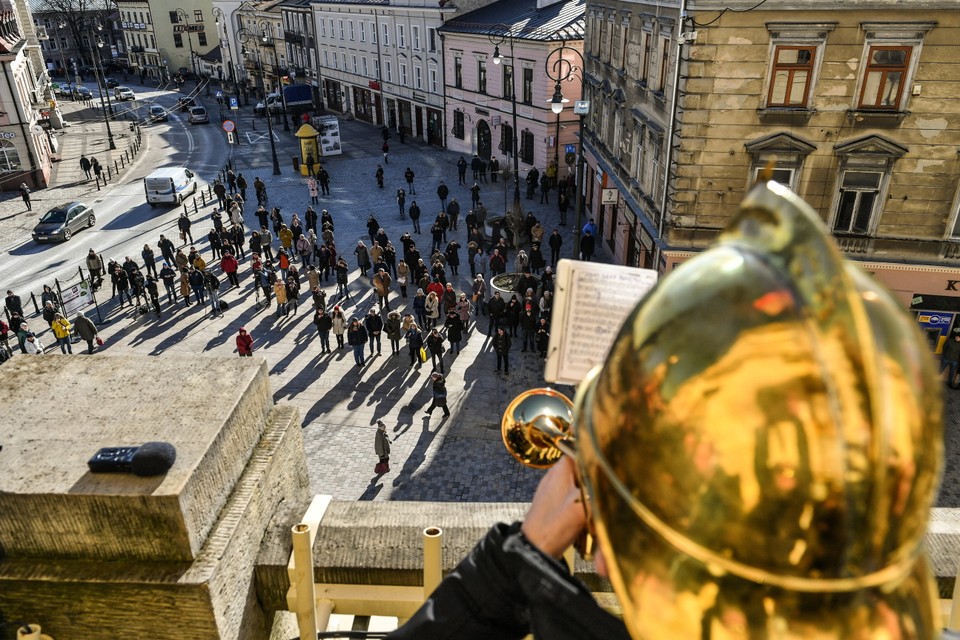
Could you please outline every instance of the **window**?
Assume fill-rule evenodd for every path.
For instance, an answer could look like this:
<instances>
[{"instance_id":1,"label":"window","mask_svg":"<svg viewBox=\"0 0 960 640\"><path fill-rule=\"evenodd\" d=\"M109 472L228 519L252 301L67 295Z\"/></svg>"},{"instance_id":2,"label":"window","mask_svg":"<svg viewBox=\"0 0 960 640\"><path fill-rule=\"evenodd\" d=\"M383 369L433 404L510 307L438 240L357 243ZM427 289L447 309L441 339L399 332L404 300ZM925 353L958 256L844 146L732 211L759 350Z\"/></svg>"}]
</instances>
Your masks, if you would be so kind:
<instances>
[{"instance_id":1,"label":"window","mask_svg":"<svg viewBox=\"0 0 960 640\"><path fill-rule=\"evenodd\" d=\"M365 23L361 21L358 23L359 33L359 42L366 42L366 32Z\"/></svg>"},{"instance_id":2,"label":"window","mask_svg":"<svg viewBox=\"0 0 960 640\"><path fill-rule=\"evenodd\" d=\"M648 83L650 58L651 51L652 33L648 32L644 32L642 35L642 46L638 80L643 84Z\"/></svg>"},{"instance_id":3,"label":"window","mask_svg":"<svg viewBox=\"0 0 960 640\"><path fill-rule=\"evenodd\" d=\"M356 55L351 55L352 61L353 74L359 74L358 59Z\"/></svg>"},{"instance_id":4,"label":"window","mask_svg":"<svg viewBox=\"0 0 960 640\"><path fill-rule=\"evenodd\" d=\"M659 62L657 91L661 93L665 92L670 49L670 38L662 38L661 40L660 57Z\"/></svg>"},{"instance_id":5,"label":"window","mask_svg":"<svg viewBox=\"0 0 960 640\"><path fill-rule=\"evenodd\" d=\"M404 86L407 86L408 82L407 73L407 63L400 62L398 67L399 69L399 83Z\"/></svg>"},{"instance_id":6,"label":"window","mask_svg":"<svg viewBox=\"0 0 960 640\"><path fill-rule=\"evenodd\" d=\"M385 76L384 79L388 82L392 82L392 64L390 60L384 60L384 72Z\"/></svg>"},{"instance_id":7,"label":"window","mask_svg":"<svg viewBox=\"0 0 960 640\"><path fill-rule=\"evenodd\" d=\"M413 67L414 73L414 88L419 90L423 89L422 67L418 65Z\"/></svg>"},{"instance_id":8,"label":"window","mask_svg":"<svg viewBox=\"0 0 960 640\"><path fill-rule=\"evenodd\" d=\"M379 59L375 58L373 59L374 77L379 80L381 79L380 68L380 64Z\"/></svg>"},{"instance_id":9,"label":"window","mask_svg":"<svg viewBox=\"0 0 960 640\"><path fill-rule=\"evenodd\" d=\"M376 26L374 22L370 22L370 39L371 43L376 44L377 42L377 33Z\"/></svg>"},{"instance_id":10,"label":"window","mask_svg":"<svg viewBox=\"0 0 960 640\"><path fill-rule=\"evenodd\" d=\"M14 144L7 140L0 140L0 172L20 171L21 165L18 152Z\"/></svg>"},{"instance_id":11,"label":"window","mask_svg":"<svg viewBox=\"0 0 960 640\"><path fill-rule=\"evenodd\" d=\"M349 38L351 41L355 40L355 25L354 23L351 19L348 23Z\"/></svg>"},{"instance_id":12,"label":"window","mask_svg":"<svg viewBox=\"0 0 960 640\"><path fill-rule=\"evenodd\" d=\"M329 63L328 52L327 50L323 50L322 55L323 53L323 66L326 67L330 67Z\"/></svg>"},{"instance_id":13,"label":"window","mask_svg":"<svg viewBox=\"0 0 960 640\"><path fill-rule=\"evenodd\" d=\"M655 200L659 201L662 196L663 188L663 179L662 154L663 139L661 135L650 135L650 143L651 193Z\"/></svg>"},{"instance_id":14,"label":"window","mask_svg":"<svg viewBox=\"0 0 960 640\"><path fill-rule=\"evenodd\" d=\"M478 61L478 70L477 89L479 93L487 93L487 77L486 60L482 59Z\"/></svg>"},{"instance_id":15,"label":"window","mask_svg":"<svg viewBox=\"0 0 960 640\"><path fill-rule=\"evenodd\" d=\"M771 107L807 107L810 85L812 79L817 48L813 46L776 46L774 53L773 64L767 105Z\"/></svg>"},{"instance_id":16,"label":"window","mask_svg":"<svg viewBox=\"0 0 960 640\"><path fill-rule=\"evenodd\" d=\"M207 46L207 40L205 32L198 32L198 42L199 46Z\"/></svg>"},{"instance_id":17,"label":"window","mask_svg":"<svg viewBox=\"0 0 960 640\"><path fill-rule=\"evenodd\" d=\"M180 21L178 12L175 10L169 12L170 22L173 24L178 24Z\"/></svg>"},{"instance_id":18,"label":"window","mask_svg":"<svg viewBox=\"0 0 960 640\"><path fill-rule=\"evenodd\" d=\"M634 150L630 175L640 185L643 174L644 162L644 141L646 128L643 124L638 124L635 129L634 136Z\"/></svg>"},{"instance_id":19,"label":"window","mask_svg":"<svg viewBox=\"0 0 960 640\"><path fill-rule=\"evenodd\" d=\"M420 27L415 25L411 25L411 32L412 48L415 50L421 50Z\"/></svg>"},{"instance_id":20,"label":"window","mask_svg":"<svg viewBox=\"0 0 960 640\"><path fill-rule=\"evenodd\" d=\"M406 48L405 30L405 26L401 24L397 24L397 46L400 48Z\"/></svg>"},{"instance_id":21,"label":"window","mask_svg":"<svg viewBox=\"0 0 960 640\"><path fill-rule=\"evenodd\" d=\"M338 20L338 27L339 39L341 40L345 40L345 33L344 22L342 19Z\"/></svg>"},{"instance_id":22,"label":"window","mask_svg":"<svg viewBox=\"0 0 960 640\"><path fill-rule=\"evenodd\" d=\"M833 227L833 232L841 234L864 234L869 233L874 210L879 198L880 188L884 173L877 171L846 170L843 174L840 189L840 195Z\"/></svg>"},{"instance_id":23,"label":"window","mask_svg":"<svg viewBox=\"0 0 960 640\"><path fill-rule=\"evenodd\" d=\"M362 64L363 74L365 77L369 77L368 60L365 56L363 57L362 58Z\"/></svg>"},{"instance_id":24,"label":"window","mask_svg":"<svg viewBox=\"0 0 960 640\"><path fill-rule=\"evenodd\" d=\"M464 112L456 108L453 113L454 117L453 122L453 133L454 137L461 140L465 138Z\"/></svg>"},{"instance_id":25,"label":"window","mask_svg":"<svg viewBox=\"0 0 960 640\"><path fill-rule=\"evenodd\" d=\"M200 23L204 21L203 13L201 9L197 9L195 10L194 11L194 21Z\"/></svg>"},{"instance_id":26,"label":"window","mask_svg":"<svg viewBox=\"0 0 960 640\"><path fill-rule=\"evenodd\" d=\"M320 33L321 37L326 38L327 36L326 22L322 19L319 20L320 28Z\"/></svg>"},{"instance_id":27,"label":"window","mask_svg":"<svg viewBox=\"0 0 960 640\"><path fill-rule=\"evenodd\" d=\"M520 158L525 164L532 165L534 164L534 135L530 130L525 130L521 132L520 151Z\"/></svg>"},{"instance_id":28,"label":"window","mask_svg":"<svg viewBox=\"0 0 960 640\"><path fill-rule=\"evenodd\" d=\"M462 80L462 57L458 56L454 58L454 86L457 88L462 88L463 85Z\"/></svg>"},{"instance_id":29,"label":"window","mask_svg":"<svg viewBox=\"0 0 960 640\"><path fill-rule=\"evenodd\" d=\"M619 158L621 157L621 147L623 130L622 123L622 110L616 107L614 115L614 125L612 135L613 139L612 146L614 157Z\"/></svg>"},{"instance_id":30,"label":"window","mask_svg":"<svg viewBox=\"0 0 960 640\"><path fill-rule=\"evenodd\" d=\"M501 140L499 148L507 157L512 157L514 145L513 144L513 128L508 124L501 124Z\"/></svg>"},{"instance_id":31,"label":"window","mask_svg":"<svg viewBox=\"0 0 960 640\"><path fill-rule=\"evenodd\" d=\"M431 53L435 53L437 50L437 32L436 28L428 28L428 51Z\"/></svg>"},{"instance_id":32,"label":"window","mask_svg":"<svg viewBox=\"0 0 960 640\"><path fill-rule=\"evenodd\" d=\"M428 70L429 90L433 94L439 93L438 72L437 68L431 68Z\"/></svg>"},{"instance_id":33,"label":"window","mask_svg":"<svg viewBox=\"0 0 960 640\"><path fill-rule=\"evenodd\" d=\"M751 169L747 188L753 185L761 171L768 166L774 166L772 179L797 192L797 183L804 163L809 154L816 150L816 146L791 133L782 132L765 136L757 140L745 143L745 149L752 155Z\"/></svg>"},{"instance_id":34,"label":"window","mask_svg":"<svg viewBox=\"0 0 960 640\"><path fill-rule=\"evenodd\" d=\"M502 97L508 99L512 98L514 89L513 72L513 65L503 64L503 80Z\"/></svg>"},{"instance_id":35,"label":"window","mask_svg":"<svg viewBox=\"0 0 960 640\"><path fill-rule=\"evenodd\" d=\"M182 48L183 46L183 38L181 33L174 33L173 35L175 47L178 48Z\"/></svg>"},{"instance_id":36,"label":"window","mask_svg":"<svg viewBox=\"0 0 960 640\"><path fill-rule=\"evenodd\" d=\"M629 32L629 19L627 17L621 27L621 34L620 55L619 68L624 69L626 68L628 56Z\"/></svg>"},{"instance_id":37,"label":"window","mask_svg":"<svg viewBox=\"0 0 960 640\"><path fill-rule=\"evenodd\" d=\"M389 26L386 22L381 24L382 30L382 37L381 41L384 46L390 46L389 37Z\"/></svg>"},{"instance_id":38,"label":"window","mask_svg":"<svg viewBox=\"0 0 960 640\"><path fill-rule=\"evenodd\" d=\"M329 28L330 38L334 38L336 33L334 25L334 21L331 17L328 21Z\"/></svg>"},{"instance_id":39,"label":"window","mask_svg":"<svg viewBox=\"0 0 960 640\"><path fill-rule=\"evenodd\" d=\"M533 101L533 68L523 68L523 84L522 91L523 93L522 100L524 104L531 105Z\"/></svg>"},{"instance_id":40,"label":"window","mask_svg":"<svg viewBox=\"0 0 960 640\"><path fill-rule=\"evenodd\" d=\"M899 110L903 86L909 66L912 50L910 46L870 46L859 103L859 108Z\"/></svg>"}]
</instances>

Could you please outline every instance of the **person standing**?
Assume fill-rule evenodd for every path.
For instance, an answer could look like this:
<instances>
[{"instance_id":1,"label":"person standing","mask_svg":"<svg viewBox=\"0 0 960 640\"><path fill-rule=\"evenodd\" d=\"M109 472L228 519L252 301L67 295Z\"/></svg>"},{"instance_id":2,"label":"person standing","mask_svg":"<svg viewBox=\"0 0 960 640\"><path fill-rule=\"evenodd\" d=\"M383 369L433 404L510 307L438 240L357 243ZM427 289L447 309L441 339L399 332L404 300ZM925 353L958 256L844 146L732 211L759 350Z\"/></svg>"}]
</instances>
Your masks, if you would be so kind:
<instances>
[{"instance_id":1,"label":"person standing","mask_svg":"<svg viewBox=\"0 0 960 640\"><path fill-rule=\"evenodd\" d=\"M458 222L461 211L460 205L454 196L446 208L446 212L450 227L454 230L458 230Z\"/></svg>"},{"instance_id":2,"label":"person standing","mask_svg":"<svg viewBox=\"0 0 960 640\"><path fill-rule=\"evenodd\" d=\"M363 324L368 336L370 355L374 356L374 347L376 347L376 355L381 355L381 336L384 325L383 321L379 314L372 308L371 308L364 320Z\"/></svg>"},{"instance_id":3,"label":"person standing","mask_svg":"<svg viewBox=\"0 0 960 640\"><path fill-rule=\"evenodd\" d=\"M495 329L499 329L504 317L506 310L506 301L504 301L499 291L495 291L493 295L487 303L487 311L489 315L488 335L492 335Z\"/></svg>"},{"instance_id":4,"label":"person standing","mask_svg":"<svg viewBox=\"0 0 960 640\"><path fill-rule=\"evenodd\" d=\"M381 268L377 272L373 277L373 285L378 297L380 309L390 311L389 299L390 289L392 283L392 279L385 269Z\"/></svg>"},{"instance_id":5,"label":"person standing","mask_svg":"<svg viewBox=\"0 0 960 640\"><path fill-rule=\"evenodd\" d=\"M420 352L424 345L423 337L416 323L412 323L403 336L407 344L410 358L410 368L416 365L419 369L422 363L420 356Z\"/></svg>"},{"instance_id":6,"label":"person standing","mask_svg":"<svg viewBox=\"0 0 960 640\"><path fill-rule=\"evenodd\" d=\"M81 155L79 162L81 170L83 171L87 180L91 179L91 168L92 166L90 161L85 155Z\"/></svg>"},{"instance_id":7,"label":"person standing","mask_svg":"<svg viewBox=\"0 0 960 640\"><path fill-rule=\"evenodd\" d=\"M227 277L233 287L238 288L240 287L238 276L239 263L229 250L224 253L220 263L221 268L223 272Z\"/></svg>"},{"instance_id":8,"label":"person standing","mask_svg":"<svg viewBox=\"0 0 960 640\"><path fill-rule=\"evenodd\" d=\"M595 239L591 232L587 231L580 241L581 260L586 261L590 261L595 251Z\"/></svg>"},{"instance_id":9,"label":"person standing","mask_svg":"<svg viewBox=\"0 0 960 640\"><path fill-rule=\"evenodd\" d=\"M397 190L397 194L396 201L398 206L399 212L399 216L402 220L405 216L405 207L406 193L404 189L400 188Z\"/></svg>"},{"instance_id":10,"label":"person standing","mask_svg":"<svg viewBox=\"0 0 960 640\"><path fill-rule=\"evenodd\" d=\"M442 180L437 189L437 195L440 200L441 206L441 210L445 211L447 204L447 198L449 194L449 189Z\"/></svg>"},{"instance_id":11,"label":"person standing","mask_svg":"<svg viewBox=\"0 0 960 640\"><path fill-rule=\"evenodd\" d=\"M958 370L960 367L960 332L955 332L944 345L942 351L942 355L939 367L939 372L942 373L946 367L948 370L947 385L952 389L956 389L960 388L955 381Z\"/></svg>"},{"instance_id":12,"label":"person standing","mask_svg":"<svg viewBox=\"0 0 960 640\"><path fill-rule=\"evenodd\" d=\"M347 343L352 347L356 366L361 367L365 365L364 350L368 337L367 332L363 326L355 316L351 320L347 330Z\"/></svg>"},{"instance_id":13,"label":"person standing","mask_svg":"<svg viewBox=\"0 0 960 640\"><path fill-rule=\"evenodd\" d=\"M159 276L164 285L167 295L169 304L175 304L177 301L177 294L175 286L175 280L176 274L175 272L168 263L164 262L159 272Z\"/></svg>"},{"instance_id":14,"label":"person standing","mask_svg":"<svg viewBox=\"0 0 960 640\"><path fill-rule=\"evenodd\" d=\"M377 429L375 437L375 452L379 459L378 469L378 473L385 473L389 471L390 441L386 431L386 426L381 420L377 420Z\"/></svg>"},{"instance_id":15,"label":"person standing","mask_svg":"<svg viewBox=\"0 0 960 640\"><path fill-rule=\"evenodd\" d=\"M461 156L457 163L458 179L458 184L465 185L466 177L467 163L463 157Z\"/></svg>"},{"instance_id":16,"label":"person standing","mask_svg":"<svg viewBox=\"0 0 960 640\"><path fill-rule=\"evenodd\" d=\"M498 327L497 332L493 339L493 347L497 357L497 367L496 372L499 373L503 369L505 375L509 375L509 353L511 345L511 336L505 331L504 327Z\"/></svg>"},{"instance_id":17,"label":"person standing","mask_svg":"<svg viewBox=\"0 0 960 640\"><path fill-rule=\"evenodd\" d=\"M328 172L325 168L321 167L317 174L317 178L320 185L322 195L330 195L330 191L329 187L330 181L330 176Z\"/></svg>"},{"instance_id":18,"label":"person standing","mask_svg":"<svg viewBox=\"0 0 960 640\"><path fill-rule=\"evenodd\" d=\"M286 316L288 312L287 305L287 291L285 279L281 277L276 279L273 285L273 292L277 302L277 310L276 317Z\"/></svg>"},{"instance_id":19,"label":"person standing","mask_svg":"<svg viewBox=\"0 0 960 640\"><path fill-rule=\"evenodd\" d=\"M307 180L308 193L312 204L319 204L318 195L318 187L316 179L311 175Z\"/></svg>"},{"instance_id":20,"label":"person standing","mask_svg":"<svg viewBox=\"0 0 960 640\"><path fill-rule=\"evenodd\" d=\"M391 345L391 355L397 355L400 351L401 325L401 319L398 311L389 311L384 328Z\"/></svg>"},{"instance_id":21,"label":"person standing","mask_svg":"<svg viewBox=\"0 0 960 640\"><path fill-rule=\"evenodd\" d=\"M447 338L455 355L459 355L461 348L461 344L463 336L464 325L460 318L459 312L454 308L448 312L445 325L447 333Z\"/></svg>"},{"instance_id":22,"label":"person standing","mask_svg":"<svg viewBox=\"0 0 960 640\"><path fill-rule=\"evenodd\" d=\"M180 214L178 221L178 227L183 244L180 246L186 246L188 237L191 245L195 242L192 237L191 228L192 224L186 212Z\"/></svg>"},{"instance_id":23,"label":"person standing","mask_svg":"<svg viewBox=\"0 0 960 640\"><path fill-rule=\"evenodd\" d=\"M560 258L560 252L563 241L562 237L556 227L552 232L548 239L548 243L551 251L551 266L555 267Z\"/></svg>"},{"instance_id":24,"label":"person standing","mask_svg":"<svg viewBox=\"0 0 960 640\"><path fill-rule=\"evenodd\" d=\"M411 168L407 166L404 176L406 181L408 185L408 191L411 195L415 195L416 193L414 185L414 179L415 175Z\"/></svg>"},{"instance_id":25,"label":"person standing","mask_svg":"<svg viewBox=\"0 0 960 640\"><path fill-rule=\"evenodd\" d=\"M347 326L347 321L340 306L335 306L332 312L331 321L332 330L336 338L339 350L345 347L344 336Z\"/></svg>"},{"instance_id":26,"label":"person standing","mask_svg":"<svg viewBox=\"0 0 960 640\"><path fill-rule=\"evenodd\" d=\"M19 192L23 201L26 206L28 211L32 210L31 198L30 197L30 190L25 183L21 183L19 188Z\"/></svg>"},{"instance_id":27,"label":"person standing","mask_svg":"<svg viewBox=\"0 0 960 640\"><path fill-rule=\"evenodd\" d=\"M432 382L432 402L430 406L426 411L427 416L432 415L432 411L438 407L442 409L445 417L450 417L450 412L447 403L447 392L443 375L435 372L431 376Z\"/></svg>"},{"instance_id":28,"label":"person standing","mask_svg":"<svg viewBox=\"0 0 960 640\"><path fill-rule=\"evenodd\" d=\"M243 326L238 329L238 334L236 338L236 344L239 356L240 357L252 357L253 347L253 339Z\"/></svg>"},{"instance_id":29,"label":"person standing","mask_svg":"<svg viewBox=\"0 0 960 640\"><path fill-rule=\"evenodd\" d=\"M238 189L241 197L245 202L247 198L246 191L248 184L242 173L237 174L236 184Z\"/></svg>"},{"instance_id":30,"label":"person standing","mask_svg":"<svg viewBox=\"0 0 960 640\"><path fill-rule=\"evenodd\" d=\"M357 258L357 263L363 277L367 277L367 272L371 266L370 263L369 253L368 249L362 240L360 242L359 240L354 252Z\"/></svg>"},{"instance_id":31,"label":"person standing","mask_svg":"<svg viewBox=\"0 0 960 640\"><path fill-rule=\"evenodd\" d=\"M104 265L102 260L98 254L91 248L88 253L86 259L86 265L90 274L91 286L95 292L101 286Z\"/></svg>"},{"instance_id":32,"label":"person standing","mask_svg":"<svg viewBox=\"0 0 960 640\"><path fill-rule=\"evenodd\" d=\"M434 327L426 339L426 345L431 357L432 370L436 372L439 368L440 373L444 373L443 355L445 350L443 342L443 337L440 335L438 330Z\"/></svg>"},{"instance_id":33,"label":"person standing","mask_svg":"<svg viewBox=\"0 0 960 640\"><path fill-rule=\"evenodd\" d=\"M323 307L317 307L313 321L316 326L321 345L321 354L327 353L331 353L329 337L331 331L333 327L333 321L331 316L327 314Z\"/></svg>"},{"instance_id":34,"label":"person standing","mask_svg":"<svg viewBox=\"0 0 960 640\"><path fill-rule=\"evenodd\" d=\"M381 148L384 164L388 164L389 146L388 142L384 141L384 142Z\"/></svg>"},{"instance_id":35,"label":"person standing","mask_svg":"<svg viewBox=\"0 0 960 640\"><path fill-rule=\"evenodd\" d=\"M73 324L74 329L74 333L87 343L87 354L93 354L95 349L94 343L98 337L98 332L94 323L86 316L82 313L78 312Z\"/></svg>"},{"instance_id":36,"label":"person standing","mask_svg":"<svg viewBox=\"0 0 960 640\"><path fill-rule=\"evenodd\" d=\"M65 317L60 313L55 313L54 319L51 325L53 332L63 354L72 354L72 350L70 338L73 327Z\"/></svg>"}]
</instances>

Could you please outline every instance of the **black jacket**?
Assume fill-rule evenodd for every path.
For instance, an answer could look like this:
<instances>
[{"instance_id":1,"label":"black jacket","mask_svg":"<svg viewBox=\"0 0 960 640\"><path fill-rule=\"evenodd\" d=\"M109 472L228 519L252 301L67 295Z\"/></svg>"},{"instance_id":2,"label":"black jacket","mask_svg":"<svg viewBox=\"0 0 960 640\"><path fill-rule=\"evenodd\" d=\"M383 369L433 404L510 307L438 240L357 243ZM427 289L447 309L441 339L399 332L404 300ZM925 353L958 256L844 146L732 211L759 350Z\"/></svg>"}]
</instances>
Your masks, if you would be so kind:
<instances>
[{"instance_id":1,"label":"black jacket","mask_svg":"<svg viewBox=\"0 0 960 640\"><path fill-rule=\"evenodd\" d=\"M547 640L630 640L622 622L601 609L583 584L569 574L563 565L541 553L521 536L519 523L495 525L462 562L443 581L427 601L405 625L386 636L391 640L427 640L455 638L459 640L496 640L519 639L531 633L537 638Z\"/></svg>"}]
</instances>

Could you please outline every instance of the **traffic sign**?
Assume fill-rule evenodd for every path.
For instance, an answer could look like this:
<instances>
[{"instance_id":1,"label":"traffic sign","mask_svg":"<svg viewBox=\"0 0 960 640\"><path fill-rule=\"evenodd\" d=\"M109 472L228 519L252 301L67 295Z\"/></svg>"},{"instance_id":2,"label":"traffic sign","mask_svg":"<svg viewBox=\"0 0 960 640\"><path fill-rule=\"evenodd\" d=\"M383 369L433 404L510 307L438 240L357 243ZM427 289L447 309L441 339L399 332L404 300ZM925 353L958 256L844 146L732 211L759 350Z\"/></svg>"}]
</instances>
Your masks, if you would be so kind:
<instances>
[{"instance_id":1,"label":"traffic sign","mask_svg":"<svg viewBox=\"0 0 960 640\"><path fill-rule=\"evenodd\" d=\"M229 105L231 110L238 110L239 108L238 99L235 97L230 97L229 100Z\"/></svg>"},{"instance_id":2,"label":"traffic sign","mask_svg":"<svg viewBox=\"0 0 960 640\"><path fill-rule=\"evenodd\" d=\"M234 133L232 132L228 132L227 134L227 138L228 144L234 144L235 142L234 137Z\"/></svg>"},{"instance_id":3,"label":"traffic sign","mask_svg":"<svg viewBox=\"0 0 960 640\"><path fill-rule=\"evenodd\" d=\"M223 96L223 94L222 90L217 90L215 96L215 97L220 98L224 97Z\"/></svg>"},{"instance_id":4,"label":"traffic sign","mask_svg":"<svg viewBox=\"0 0 960 640\"><path fill-rule=\"evenodd\" d=\"M231 120L225 120L222 124L223 130L228 133L235 131L236 127L235 123Z\"/></svg>"}]
</instances>

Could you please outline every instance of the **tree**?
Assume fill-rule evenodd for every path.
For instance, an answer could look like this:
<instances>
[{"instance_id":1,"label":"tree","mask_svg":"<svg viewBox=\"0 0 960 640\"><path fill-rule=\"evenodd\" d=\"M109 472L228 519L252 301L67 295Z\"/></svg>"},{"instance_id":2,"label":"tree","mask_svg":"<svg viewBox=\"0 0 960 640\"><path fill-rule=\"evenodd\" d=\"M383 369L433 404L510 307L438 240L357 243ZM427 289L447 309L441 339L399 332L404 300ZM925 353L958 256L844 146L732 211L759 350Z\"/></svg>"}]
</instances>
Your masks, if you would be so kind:
<instances>
[{"instance_id":1,"label":"tree","mask_svg":"<svg viewBox=\"0 0 960 640\"><path fill-rule=\"evenodd\" d=\"M110 41L108 35L111 28L111 15L116 11L108 5L107 0L42 0L34 13L51 16L52 20L61 28L69 31L78 54L80 64L93 64L93 55L101 56L97 42L99 38L107 46ZM99 35L98 26L102 28L103 34Z\"/></svg>"}]
</instances>

